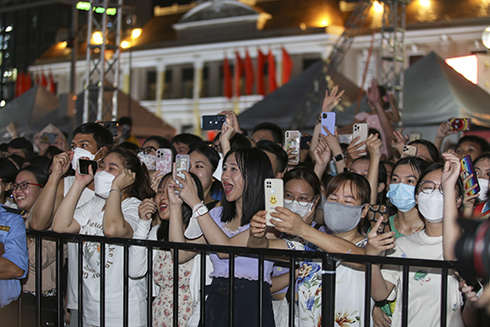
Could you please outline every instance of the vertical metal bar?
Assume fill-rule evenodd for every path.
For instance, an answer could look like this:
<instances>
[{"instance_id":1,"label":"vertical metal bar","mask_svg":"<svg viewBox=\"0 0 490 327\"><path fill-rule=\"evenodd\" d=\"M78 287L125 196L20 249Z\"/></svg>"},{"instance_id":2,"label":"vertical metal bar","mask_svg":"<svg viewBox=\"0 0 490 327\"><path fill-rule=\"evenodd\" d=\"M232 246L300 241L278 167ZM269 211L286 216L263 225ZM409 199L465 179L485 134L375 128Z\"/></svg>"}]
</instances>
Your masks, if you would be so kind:
<instances>
[{"instance_id":1,"label":"vertical metal bar","mask_svg":"<svg viewBox=\"0 0 490 327\"><path fill-rule=\"evenodd\" d=\"M290 301L289 306L289 320L288 325L289 327L293 327L294 323L294 319L295 299L295 291L296 285L295 270L296 257L291 257L289 267L289 287L287 291L289 294Z\"/></svg>"},{"instance_id":2,"label":"vertical metal bar","mask_svg":"<svg viewBox=\"0 0 490 327\"><path fill-rule=\"evenodd\" d=\"M364 299L365 303L364 314L364 326L366 327L370 327L371 317L371 292L372 270L372 264L370 263L366 263L365 268L365 294Z\"/></svg>"},{"instance_id":3,"label":"vertical metal bar","mask_svg":"<svg viewBox=\"0 0 490 327\"><path fill-rule=\"evenodd\" d=\"M89 103L90 99L90 91L89 87L91 83L90 74L91 54L92 48L91 50L92 43L91 45L93 17L94 0L90 0L90 9L88 13L87 42L85 68L84 94L83 120L83 123L87 123L89 121L90 105Z\"/></svg>"},{"instance_id":4,"label":"vertical metal bar","mask_svg":"<svg viewBox=\"0 0 490 327\"><path fill-rule=\"evenodd\" d=\"M79 18L78 10L76 7L77 2L73 0L72 5L72 22L70 39L72 44L71 68L70 71L70 92L72 96L76 94L76 65L78 49L78 16ZM87 38L91 37L88 33ZM89 49L88 45L86 49Z\"/></svg>"},{"instance_id":5,"label":"vertical metal bar","mask_svg":"<svg viewBox=\"0 0 490 327\"><path fill-rule=\"evenodd\" d=\"M104 92L105 84L104 86L105 78L106 57L107 39L107 10L108 0L104 0L104 11L102 15L102 37L103 43L99 46L101 47L100 56L100 63L101 67L100 72L100 79L98 87L99 87L98 93L97 110L97 120L103 120L104 106ZM118 12L122 9L118 8Z\"/></svg>"},{"instance_id":6,"label":"vertical metal bar","mask_svg":"<svg viewBox=\"0 0 490 327\"><path fill-rule=\"evenodd\" d=\"M441 327L446 327L447 323L447 306L448 284L448 269L446 268L442 268L441 281L441 315L440 317Z\"/></svg>"},{"instance_id":7,"label":"vertical metal bar","mask_svg":"<svg viewBox=\"0 0 490 327\"><path fill-rule=\"evenodd\" d=\"M174 327L178 327L178 314L179 304L178 306L179 300L178 296L179 282L179 249L174 248L173 259L173 321L172 319Z\"/></svg>"},{"instance_id":8,"label":"vertical metal bar","mask_svg":"<svg viewBox=\"0 0 490 327\"><path fill-rule=\"evenodd\" d=\"M83 242L80 240L78 240L78 315L79 313L78 320L78 326L83 326L83 272Z\"/></svg>"},{"instance_id":9,"label":"vertical metal bar","mask_svg":"<svg viewBox=\"0 0 490 327\"><path fill-rule=\"evenodd\" d=\"M153 247L149 245L147 255L147 276L146 276L148 288L147 297L147 326L152 326L152 301L153 293L152 295L153 287Z\"/></svg>"},{"instance_id":10,"label":"vertical metal bar","mask_svg":"<svg viewBox=\"0 0 490 327\"><path fill-rule=\"evenodd\" d=\"M129 276L128 278L129 272L129 244L125 242L124 247L124 262L123 281L124 285L123 290L123 325L124 327L128 327L128 322L129 322L128 318L129 314Z\"/></svg>"},{"instance_id":11,"label":"vertical metal bar","mask_svg":"<svg viewBox=\"0 0 490 327\"><path fill-rule=\"evenodd\" d=\"M56 238L56 279L57 301L57 322L58 326L64 326L64 316L63 301L62 284L61 277L62 279L62 270L64 262L63 261L63 243L60 237L58 235Z\"/></svg>"},{"instance_id":12,"label":"vertical metal bar","mask_svg":"<svg viewBox=\"0 0 490 327\"><path fill-rule=\"evenodd\" d=\"M36 263L35 270L36 276L35 280L36 298L36 325L40 327L41 325L41 309L42 287L42 255L41 250L42 244L42 240L41 236L35 236L35 249Z\"/></svg>"},{"instance_id":13,"label":"vertical metal bar","mask_svg":"<svg viewBox=\"0 0 490 327\"><path fill-rule=\"evenodd\" d=\"M403 266L402 288L402 327L407 327L408 325L408 304L409 306L408 299L408 293L409 289L408 285L409 281L409 268L411 268L407 265Z\"/></svg>"},{"instance_id":14,"label":"vertical metal bar","mask_svg":"<svg viewBox=\"0 0 490 327\"><path fill-rule=\"evenodd\" d=\"M322 265L324 270L322 277L322 325L329 327L334 327L335 311L335 289L336 273L335 260L325 255L322 261Z\"/></svg>"},{"instance_id":15,"label":"vertical metal bar","mask_svg":"<svg viewBox=\"0 0 490 327\"><path fill-rule=\"evenodd\" d=\"M259 294L258 304L259 306L259 311L258 320L259 318L258 326L261 327L263 326L263 311L264 303L263 298L264 270L264 256L259 254L258 280Z\"/></svg>"},{"instance_id":16,"label":"vertical metal bar","mask_svg":"<svg viewBox=\"0 0 490 327\"><path fill-rule=\"evenodd\" d=\"M234 253L229 253L229 285L228 289L229 295L229 326L233 326L233 319L234 299L234 285L235 263L235 258Z\"/></svg>"},{"instance_id":17,"label":"vertical metal bar","mask_svg":"<svg viewBox=\"0 0 490 327\"><path fill-rule=\"evenodd\" d=\"M100 277L100 294L99 298L100 302L100 326L103 327L105 326L105 277L106 255L105 251L106 245L105 247L106 243L101 241L100 246L101 250L100 255L101 253L100 262L100 271L99 269Z\"/></svg>"},{"instance_id":18,"label":"vertical metal bar","mask_svg":"<svg viewBox=\"0 0 490 327\"><path fill-rule=\"evenodd\" d=\"M206 285L206 257L207 253L205 251L201 251L200 254L201 254L200 259L200 272L201 270L200 283L201 286L200 291L200 316L201 326L205 327L205 309L206 289L205 291Z\"/></svg>"},{"instance_id":19,"label":"vertical metal bar","mask_svg":"<svg viewBox=\"0 0 490 327\"><path fill-rule=\"evenodd\" d=\"M119 88L120 80L119 82L120 76L120 58L121 50L120 46L121 42L122 22L122 10L123 0L118 0L117 13L116 42L117 48L114 55L116 59L116 67L111 69L115 70L114 83L115 87L113 92L112 103L112 119L113 121L117 120L118 110L118 96Z\"/></svg>"}]
</instances>

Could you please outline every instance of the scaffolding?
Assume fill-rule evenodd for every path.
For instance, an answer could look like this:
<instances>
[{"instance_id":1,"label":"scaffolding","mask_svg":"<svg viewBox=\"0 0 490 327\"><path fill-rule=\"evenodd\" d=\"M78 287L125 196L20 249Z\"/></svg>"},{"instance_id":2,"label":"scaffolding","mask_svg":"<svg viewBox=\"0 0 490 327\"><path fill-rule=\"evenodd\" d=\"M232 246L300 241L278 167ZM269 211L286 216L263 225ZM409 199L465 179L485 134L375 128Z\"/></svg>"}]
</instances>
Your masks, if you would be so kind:
<instances>
[{"instance_id":1,"label":"scaffolding","mask_svg":"<svg viewBox=\"0 0 490 327\"><path fill-rule=\"evenodd\" d=\"M372 5L372 0L360 0L357 6L350 16L345 26L343 34L337 39L329 56L322 68L318 73L314 80L312 88L306 95L302 110L296 116L294 121L297 122L296 128L303 129L306 125L312 114L317 111L321 105L326 89L330 90L334 87L331 76L342 62L354 39L357 35L364 24L368 15L369 10Z\"/></svg>"},{"instance_id":2,"label":"scaffolding","mask_svg":"<svg viewBox=\"0 0 490 327\"><path fill-rule=\"evenodd\" d=\"M381 33L381 76L379 84L384 86L395 95L398 101L398 106L400 114L402 114L403 92L403 88L405 60L405 11L406 5L411 0L379 0L384 6ZM320 108L324 97L325 91L333 88L334 84L331 77L342 62L353 41L363 26L374 0L359 0L357 7L350 16L346 24L343 34L339 37L334 45L332 50L321 71L319 71L311 89L306 95L303 107L295 118L298 125L294 127L301 129L305 127L312 114Z\"/></svg>"},{"instance_id":3,"label":"scaffolding","mask_svg":"<svg viewBox=\"0 0 490 327\"><path fill-rule=\"evenodd\" d=\"M123 0L90 0L90 8L88 12L87 44L86 57L86 67L84 85L84 96L83 123L96 120L101 120L109 112L113 121L117 119L117 102L119 85L121 29L122 29L122 4ZM104 97L105 93L110 95L110 101L105 101Z\"/></svg>"},{"instance_id":4,"label":"scaffolding","mask_svg":"<svg viewBox=\"0 0 490 327\"><path fill-rule=\"evenodd\" d=\"M381 53L381 73L380 84L385 86L387 90L392 92L398 100L398 109L402 115L403 93L404 74L405 64L405 14L406 4L410 2L409 0L383 0L383 16L381 32L381 45L380 49Z\"/></svg>"}]
</instances>

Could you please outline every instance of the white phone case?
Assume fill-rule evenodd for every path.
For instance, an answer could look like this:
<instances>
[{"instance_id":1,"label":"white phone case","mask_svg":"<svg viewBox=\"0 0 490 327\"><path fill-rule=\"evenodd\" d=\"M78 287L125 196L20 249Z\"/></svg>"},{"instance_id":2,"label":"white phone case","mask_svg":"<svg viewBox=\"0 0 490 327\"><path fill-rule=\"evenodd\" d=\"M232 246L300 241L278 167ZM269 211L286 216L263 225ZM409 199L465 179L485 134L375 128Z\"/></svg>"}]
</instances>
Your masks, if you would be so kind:
<instances>
[{"instance_id":1,"label":"white phone case","mask_svg":"<svg viewBox=\"0 0 490 327\"><path fill-rule=\"evenodd\" d=\"M266 218L266 222L267 226L273 226L273 221L278 219L273 217L269 214L275 211L275 208L279 206L282 207L284 206L284 184L282 179L269 178L264 180L265 196L265 210L267 211Z\"/></svg>"},{"instance_id":2,"label":"white phone case","mask_svg":"<svg viewBox=\"0 0 490 327\"><path fill-rule=\"evenodd\" d=\"M353 132L352 139L354 139L358 136L360 137L359 140L355 143L357 144L363 141L366 141L368 136L368 131L369 125L366 123L360 123L358 124L354 124L353 128ZM366 150L366 145L362 145L358 150Z\"/></svg>"}]
</instances>

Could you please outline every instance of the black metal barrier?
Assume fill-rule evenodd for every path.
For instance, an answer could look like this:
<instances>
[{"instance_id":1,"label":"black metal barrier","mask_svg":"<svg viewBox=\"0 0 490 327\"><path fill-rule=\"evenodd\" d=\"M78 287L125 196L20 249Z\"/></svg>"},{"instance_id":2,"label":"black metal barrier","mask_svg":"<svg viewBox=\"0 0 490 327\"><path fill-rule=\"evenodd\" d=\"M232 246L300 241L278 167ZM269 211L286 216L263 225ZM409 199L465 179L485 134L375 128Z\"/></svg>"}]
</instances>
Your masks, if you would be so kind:
<instances>
[{"instance_id":1,"label":"black metal barrier","mask_svg":"<svg viewBox=\"0 0 490 327\"><path fill-rule=\"evenodd\" d=\"M29 230L27 234L35 238L36 250L36 262L41 262L41 244L43 238L56 239L57 263L57 289L62 290L61 277L63 261L63 243L68 242L74 242L78 243L79 254L78 259L78 314L78 326L82 326L83 313L82 262L82 246L84 241L100 242L101 254L100 288L104 290L105 280L105 244L112 244L124 246L124 280L123 299L124 317L123 321L124 327L128 326L128 296L129 246L135 245L148 247L147 256L147 272L145 277L147 284L147 325L152 326L152 285L153 249L172 250L193 250L201 254L200 266L202 271L200 285L205 285L205 252L222 252L230 255L229 266L230 276L234 276L234 256L253 256L259 259L259 298L256 303L259 308L259 320L255 326L262 327L262 301L264 261L264 257L280 257L289 258L289 265L290 271L294 271L296 262L306 259L315 259L322 262L322 326L334 327L335 314L335 271L337 262L341 261L366 264L365 279L365 326L369 327L371 311L370 303L371 295L371 264L386 264L403 266L402 305L402 326L407 326L408 308L408 284L409 270L411 266L442 269L440 326L445 327L447 322L447 286L448 270L452 268L451 263L445 261L399 258L391 258L320 252L282 250L193 244L118 238L109 238L97 236L66 234L61 234L45 231L41 232ZM41 316L41 283L42 279L40 265L36 263L36 281L37 325L40 326ZM229 326L233 325L233 306L234 278L230 278L229 283ZM58 326L63 326L64 316L64 308L63 297L58 292ZM204 321L205 309L205 287L200 287L200 294L201 298L200 305L201 320ZM105 326L104 292L101 290L100 312L100 326ZM178 277L173 277L173 303L178 303ZM289 326L293 326L294 320L294 301L290 301L289 320ZM174 265L173 270L174 276L178 276L178 251L174 251ZM178 326L178 305L173 305L173 326ZM289 299L294 299L294 287L288 287ZM290 274L290 285L294 285L295 281L294 274Z\"/></svg>"}]
</instances>

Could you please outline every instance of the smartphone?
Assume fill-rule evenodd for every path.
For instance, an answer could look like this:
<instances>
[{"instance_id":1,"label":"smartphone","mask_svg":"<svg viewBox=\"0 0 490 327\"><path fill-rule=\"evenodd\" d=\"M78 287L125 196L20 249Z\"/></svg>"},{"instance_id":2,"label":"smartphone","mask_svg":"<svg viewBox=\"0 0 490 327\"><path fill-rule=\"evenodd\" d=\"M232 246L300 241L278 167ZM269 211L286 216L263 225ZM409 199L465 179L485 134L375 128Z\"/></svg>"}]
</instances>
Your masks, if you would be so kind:
<instances>
[{"instance_id":1,"label":"smartphone","mask_svg":"<svg viewBox=\"0 0 490 327\"><path fill-rule=\"evenodd\" d=\"M85 175L89 174L89 170L88 167L91 166L92 166L92 174L93 172L94 176L98 168L98 162L93 160L79 159L78 166L78 170L79 174L84 175Z\"/></svg>"},{"instance_id":2,"label":"smartphone","mask_svg":"<svg viewBox=\"0 0 490 327\"><path fill-rule=\"evenodd\" d=\"M388 217L388 210L386 206L387 205L382 205L376 204L374 205L370 205L368 213L368 219L371 223L372 228L376 224L379 219L383 219L383 221L379 227L377 232L380 234L388 232L392 231L391 230L391 229Z\"/></svg>"},{"instance_id":3,"label":"smartphone","mask_svg":"<svg viewBox=\"0 0 490 327\"><path fill-rule=\"evenodd\" d=\"M452 118L447 121L450 123L450 127L451 131L466 131L470 130L471 120L467 118Z\"/></svg>"},{"instance_id":4,"label":"smartphone","mask_svg":"<svg viewBox=\"0 0 490 327\"><path fill-rule=\"evenodd\" d=\"M117 121L109 121L105 122L102 122L103 126L107 128L111 133L114 137L118 135L118 130L119 122Z\"/></svg>"},{"instance_id":5,"label":"smartphone","mask_svg":"<svg viewBox=\"0 0 490 327\"><path fill-rule=\"evenodd\" d=\"M172 152L170 149L166 148L161 148L156 151L156 170L160 170L162 176L172 171Z\"/></svg>"},{"instance_id":6,"label":"smartphone","mask_svg":"<svg viewBox=\"0 0 490 327\"><path fill-rule=\"evenodd\" d=\"M412 132L410 133L409 142L411 142L412 141L421 139L421 133L419 132Z\"/></svg>"},{"instance_id":7,"label":"smartphone","mask_svg":"<svg viewBox=\"0 0 490 327\"><path fill-rule=\"evenodd\" d=\"M405 145L403 148L402 153L402 158L409 157L415 157L417 154L417 147L409 145Z\"/></svg>"},{"instance_id":8,"label":"smartphone","mask_svg":"<svg viewBox=\"0 0 490 327\"><path fill-rule=\"evenodd\" d=\"M189 171L189 165L190 161L189 156L188 154L177 154L175 162L176 162L176 165L174 173L175 175L180 177L185 180L185 176L183 172L184 171ZM175 177L173 178L177 181ZM179 186L182 187L182 186L183 185Z\"/></svg>"},{"instance_id":9,"label":"smartphone","mask_svg":"<svg viewBox=\"0 0 490 327\"><path fill-rule=\"evenodd\" d=\"M301 138L300 145L300 149L302 150L304 149L309 150L310 148L311 147L307 144L310 143L311 143L312 137L311 135L302 135Z\"/></svg>"},{"instance_id":10,"label":"smartphone","mask_svg":"<svg viewBox=\"0 0 490 327\"><path fill-rule=\"evenodd\" d=\"M41 142L44 143L50 144L55 143L56 140L58 136L58 134L54 133L43 133L41 136Z\"/></svg>"},{"instance_id":11,"label":"smartphone","mask_svg":"<svg viewBox=\"0 0 490 327\"><path fill-rule=\"evenodd\" d=\"M201 129L204 130L219 130L221 129L224 122L226 122L226 116L224 115L210 115L206 116L206 115L201 117Z\"/></svg>"},{"instance_id":12,"label":"smartphone","mask_svg":"<svg viewBox=\"0 0 490 327\"><path fill-rule=\"evenodd\" d=\"M265 196L265 210L267 211L266 218L266 226L274 226L270 219L278 220L278 218L274 218L269 214L275 211L275 207L284 207L284 183L282 179L269 178L264 180Z\"/></svg>"},{"instance_id":13,"label":"smartphone","mask_svg":"<svg viewBox=\"0 0 490 327\"><path fill-rule=\"evenodd\" d=\"M333 135L335 135L336 117L336 113L334 112L325 112L323 113L322 114L322 128L320 133L324 135L328 134L324 131L323 127L324 127Z\"/></svg>"},{"instance_id":14,"label":"smartphone","mask_svg":"<svg viewBox=\"0 0 490 327\"><path fill-rule=\"evenodd\" d=\"M356 144L367 140L368 135L369 125L366 123L359 123L353 125L353 130L352 139L354 139L358 136L360 137ZM362 145L358 150L366 150L366 145Z\"/></svg>"},{"instance_id":15,"label":"smartphone","mask_svg":"<svg viewBox=\"0 0 490 327\"><path fill-rule=\"evenodd\" d=\"M464 186L466 191L469 187L470 188L476 184L477 185L475 189L468 193L472 195L476 194L480 192L480 189L475 171L472 163L471 158L469 155L461 159L461 165L462 175L463 179L465 179L471 174L473 174L473 176Z\"/></svg>"},{"instance_id":16,"label":"smartphone","mask_svg":"<svg viewBox=\"0 0 490 327\"><path fill-rule=\"evenodd\" d=\"M294 150L290 153L295 156L289 160L291 161L289 162L295 163L297 163L296 164L300 162L300 148L301 132L297 130L289 130L285 132L285 150L287 153L290 149L294 148Z\"/></svg>"}]
</instances>

